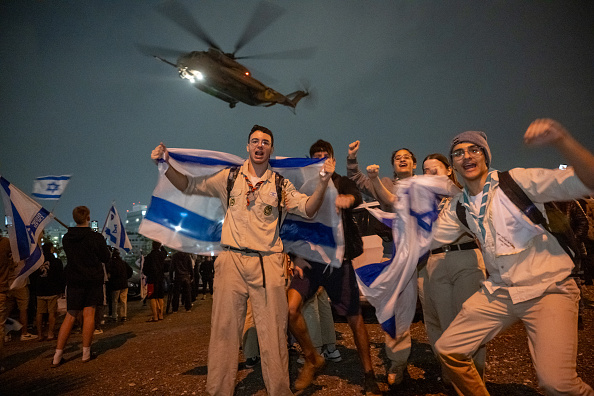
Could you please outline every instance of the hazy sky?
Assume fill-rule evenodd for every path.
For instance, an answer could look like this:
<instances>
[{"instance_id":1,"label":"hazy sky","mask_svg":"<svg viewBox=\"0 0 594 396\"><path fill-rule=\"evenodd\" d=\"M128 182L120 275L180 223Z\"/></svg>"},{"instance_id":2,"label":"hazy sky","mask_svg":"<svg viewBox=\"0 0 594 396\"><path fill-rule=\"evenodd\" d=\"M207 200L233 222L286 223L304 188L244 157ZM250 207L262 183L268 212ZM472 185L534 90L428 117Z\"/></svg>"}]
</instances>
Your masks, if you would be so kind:
<instances>
[{"instance_id":1,"label":"hazy sky","mask_svg":"<svg viewBox=\"0 0 594 396\"><path fill-rule=\"evenodd\" d=\"M206 46L157 12L158 1L109 0L0 1L0 174L30 195L34 177L52 174L72 174L72 180L56 209L57 216L69 224L73 206L88 205L101 227L113 199L122 214L135 202L148 203L157 178L157 170L149 158L151 150L162 140L170 147L197 148L225 151L245 157L247 134L254 123L265 125L275 133L275 154L283 156L306 156L309 146L320 137L333 143L338 160L337 171L344 174L347 144L360 138L360 165L380 164L382 174L389 175L391 151L404 146L414 151L420 162L428 153L448 151L450 138L465 129L484 130L488 133L495 168L504 169L519 166L555 167L564 160L552 149L530 149L522 146L522 134L533 119L546 116L558 119L591 150L594 122L594 1L373 1L333 0L275 1L286 13L239 52L238 56L316 46L314 58L301 60L244 60L243 65L254 68L253 75L285 95L297 89L306 81L315 93L315 100L299 102L296 115L284 107L259 108L240 104L232 110L227 104L200 91L178 77L175 69L135 50L136 43L186 50L207 50ZM254 1L181 1L224 50L231 51L258 3ZM41 201L50 210L54 202Z\"/></svg>"}]
</instances>

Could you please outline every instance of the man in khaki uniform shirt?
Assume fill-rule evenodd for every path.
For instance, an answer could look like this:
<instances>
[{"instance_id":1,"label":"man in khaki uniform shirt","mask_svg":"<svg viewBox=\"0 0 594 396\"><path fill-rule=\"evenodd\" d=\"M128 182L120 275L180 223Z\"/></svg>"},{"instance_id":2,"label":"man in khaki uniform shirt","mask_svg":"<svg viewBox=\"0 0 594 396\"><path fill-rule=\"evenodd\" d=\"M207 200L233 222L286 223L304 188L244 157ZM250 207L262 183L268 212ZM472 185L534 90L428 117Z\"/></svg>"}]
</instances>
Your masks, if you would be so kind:
<instances>
[{"instance_id":1,"label":"man in khaki uniform shirt","mask_svg":"<svg viewBox=\"0 0 594 396\"><path fill-rule=\"evenodd\" d=\"M196 194L220 198L226 211L221 238L221 245L224 249L215 262L215 273L211 333L208 362L207 392L212 395L233 395L237 370L237 353L245 319L247 298L251 301L254 319L257 328L262 360L262 372L268 393L272 395L290 395L286 334L288 313L283 266L283 244L279 237L279 222L278 199L282 200L283 211L309 218L315 214L321 205L330 178L334 171L335 160L326 160L316 191L309 197L298 192L290 181L284 180L282 186L282 197L277 196L275 176L269 165L274 143L272 132L266 128L255 124L248 137L247 151L250 156L241 167L229 196L229 203L227 208L227 184L230 170L226 169L212 175L197 177L188 177L170 166L165 174L174 186L186 194ZM162 143L152 151L151 158L156 161L163 159L168 163L168 152Z\"/></svg>"}]
</instances>

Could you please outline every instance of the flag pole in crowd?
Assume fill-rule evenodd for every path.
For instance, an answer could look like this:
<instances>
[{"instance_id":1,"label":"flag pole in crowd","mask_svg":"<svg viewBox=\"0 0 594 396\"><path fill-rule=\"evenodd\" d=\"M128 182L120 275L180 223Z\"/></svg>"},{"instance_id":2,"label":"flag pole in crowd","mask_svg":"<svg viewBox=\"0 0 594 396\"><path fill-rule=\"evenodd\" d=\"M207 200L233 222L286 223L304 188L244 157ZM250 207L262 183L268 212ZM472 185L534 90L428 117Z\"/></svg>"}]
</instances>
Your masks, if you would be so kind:
<instances>
[{"instance_id":1,"label":"flag pole in crowd","mask_svg":"<svg viewBox=\"0 0 594 396\"><path fill-rule=\"evenodd\" d=\"M115 201L114 201L109 211L103 228L101 233L112 245L129 253L132 247L128 237L123 224L115 206Z\"/></svg>"}]
</instances>

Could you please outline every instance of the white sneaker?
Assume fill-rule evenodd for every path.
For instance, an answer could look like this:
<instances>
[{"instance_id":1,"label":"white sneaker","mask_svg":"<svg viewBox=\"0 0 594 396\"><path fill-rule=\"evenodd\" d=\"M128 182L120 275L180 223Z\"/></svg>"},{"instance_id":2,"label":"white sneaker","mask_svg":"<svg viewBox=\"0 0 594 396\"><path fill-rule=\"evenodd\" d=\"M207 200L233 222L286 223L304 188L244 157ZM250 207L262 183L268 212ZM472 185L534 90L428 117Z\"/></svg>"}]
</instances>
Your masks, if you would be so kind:
<instances>
[{"instance_id":1,"label":"white sneaker","mask_svg":"<svg viewBox=\"0 0 594 396\"><path fill-rule=\"evenodd\" d=\"M97 329L95 330L94 331L94 335L96 335L103 334L103 330L101 329Z\"/></svg>"},{"instance_id":2,"label":"white sneaker","mask_svg":"<svg viewBox=\"0 0 594 396\"><path fill-rule=\"evenodd\" d=\"M329 361L336 362L340 362L342 359L341 355L338 349L333 350L335 351L330 352L326 349L325 349L322 354L325 359Z\"/></svg>"},{"instance_id":3,"label":"white sneaker","mask_svg":"<svg viewBox=\"0 0 594 396\"><path fill-rule=\"evenodd\" d=\"M32 334L28 333L26 334L22 334L20 338L21 341L25 341L37 339L38 337L39 336Z\"/></svg>"},{"instance_id":4,"label":"white sneaker","mask_svg":"<svg viewBox=\"0 0 594 396\"><path fill-rule=\"evenodd\" d=\"M305 359L304 355L299 355L301 356L297 359L297 363L299 364L303 364L305 363Z\"/></svg>"}]
</instances>

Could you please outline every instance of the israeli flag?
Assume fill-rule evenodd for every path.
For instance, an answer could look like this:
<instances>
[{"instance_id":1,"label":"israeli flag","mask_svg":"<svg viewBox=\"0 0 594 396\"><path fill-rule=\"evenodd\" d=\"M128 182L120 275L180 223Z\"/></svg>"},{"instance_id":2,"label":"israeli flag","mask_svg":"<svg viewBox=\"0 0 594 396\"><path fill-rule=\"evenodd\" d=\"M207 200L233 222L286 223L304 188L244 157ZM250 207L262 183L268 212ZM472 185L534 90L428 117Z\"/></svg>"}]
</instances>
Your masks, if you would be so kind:
<instances>
[{"instance_id":1,"label":"israeli flag","mask_svg":"<svg viewBox=\"0 0 594 396\"><path fill-rule=\"evenodd\" d=\"M396 188L395 216L392 221L392 229L394 244L394 253L390 260L361 266L355 270L361 292L375 308L377 318L383 329L393 338L398 338L409 329L415 312L417 297L416 267L419 261L428 251L433 235L435 222L439 214L438 206L443 196L453 196L461 191L445 176L424 175L399 181ZM388 225L391 215L376 209L367 209L379 220Z\"/></svg>"},{"instance_id":2,"label":"israeli flag","mask_svg":"<svg viewBox=\"0 0 594 396\"><path fill-rule=\"evenodd\" d=\"M44 263L44 257L38 242L40 241L44 228L53 218L52 214L20 190L10 183L4 178L0 176L0 182L3 202L7 219L7 225L11 248L13 261L18 263L16 270L17 277L11 285L10 289L20 288L26 285L28 276Z\"/></svg>"},{"instance_id":3,"label":"israeli flag","mask_svg":"<svg viewBox=\"0 0 594 396\"><path fill-rule=\"evenodd\" d=\"M33 187L32 195L37 198L41 199L56 200L60 199L70 179L70 175L64 175L60 176L45 176L39 177L34 180Z\"/></svg>"},{"instance_id":4,"label":"israeli flag","mask_svg":"<svg viewBox=\"0 0 594 396\"><path fill-rule=\"evenodd\" d=\"M198 195L185 195L174 187L164 175L167 165L163 161L159 165L159 178L146 214L139 228L139 233L175 250L204 255L218 254L221 250L220 243L222 226L225 213L222 202L226 197L210 197ZM306 219L283 212L285 218L280 234L286 251L296 253L307 259L340 267L344 251L344 245L341 220L333 205L337 194L334 184L330 183L321 209L313 219ZM184 174L195 176L209 175L230 167L240 167L246 160L231 154L207 150L183 149L168 149L170 164ZM270 160L271 168L293 183L296 188L302 192L309 194L315 189L323 163L321 159L298 158L278 158Z\"/></svg>"},{"instance_id":5,"label":"israeli flag","mask_svg":"<svg viewBox=\"0 0 594 396\"><path fill-rule=\"evenodd\" d=\"M132 247L120 217L115 207L115 204L112 204L102 231L102 235L114 246L127 252L129 252L132 248Z\"/></svg>"}]
</instances>

